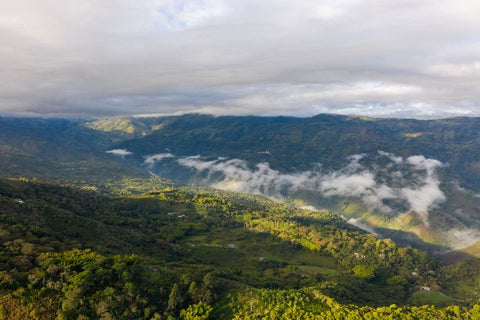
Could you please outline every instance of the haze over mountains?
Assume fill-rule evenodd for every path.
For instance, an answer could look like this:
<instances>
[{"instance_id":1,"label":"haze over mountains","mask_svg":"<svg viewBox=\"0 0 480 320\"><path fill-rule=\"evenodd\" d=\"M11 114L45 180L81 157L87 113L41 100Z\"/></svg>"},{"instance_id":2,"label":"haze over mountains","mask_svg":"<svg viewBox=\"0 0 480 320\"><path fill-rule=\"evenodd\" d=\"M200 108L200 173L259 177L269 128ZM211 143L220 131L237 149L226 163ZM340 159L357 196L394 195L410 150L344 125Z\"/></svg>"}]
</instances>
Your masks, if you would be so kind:
<instances>
[{"instance_id":1,"label":"haze over mountains","mask_svg":"<svg viewBox=\"0 0 480 320\"><path fill-rule=\"evenodd\" d=\"M70 177L94 184L101 178L113 179L124 174L133 177L151 175L168 178L179 183L190 183L233 191L258 194L304 206L313 206L318 209L330 209L350 222L364 229L398 241L434 251L465 247L473 244L480 239L480 137L476 128L480 127L480 118L455 118L429 121L373 118L331 115L320 115L310 118L268 117L215 117L203 115L187 115L178 117L114 118L89 121L84 120L24 119L1 118L0 123L4 160L1 169L4 174L21 174L43 178Z\"/></svg>"}]
</instances>

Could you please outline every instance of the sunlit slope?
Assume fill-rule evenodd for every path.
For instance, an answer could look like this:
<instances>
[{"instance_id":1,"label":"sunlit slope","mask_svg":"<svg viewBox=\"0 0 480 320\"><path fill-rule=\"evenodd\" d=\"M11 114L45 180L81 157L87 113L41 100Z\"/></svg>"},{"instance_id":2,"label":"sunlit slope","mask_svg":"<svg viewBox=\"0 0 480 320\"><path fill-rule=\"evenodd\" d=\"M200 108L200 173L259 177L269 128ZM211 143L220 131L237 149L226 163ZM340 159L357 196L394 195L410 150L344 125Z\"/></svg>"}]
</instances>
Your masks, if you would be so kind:
<instances>
[{"instance_id":1,"label":"sunlit slope","mask_svg":"<svg viewBox=\"0 0 480 320\"><path fill-rule=\"evenodd\" d=\"M112 118L91 120L39 119L0 119L1 147L5 153L0 164L0 172L7 176L25 176L60 181L99 185L105 180L111 185L123 179L143 178L151 174L185 183L190 183L227 190L260 194L289 202L297 202L331 210L357 225L369 231L392 237L401 242L423 248L433 245L432 250L468 246L479 239L479 164L479 118L460 118L428 121L320 115L312 118L268 117L215 117L203 115L187 115L178 117L140 118Z\"/></svg>"},{"instance_id":2,"label":"sunlit slope","mask_svg":"<svg viewBox=\"0 0 480 320\"><path fill-rule=\"evenodd\" d=\"M244 318L250 316L287 314L292 319L302 319L306 316L322 319L335 317L341 314L373 315L408 314L429 317L474 318L480 308L472 303L480 293L465 286L466 277L478 279L478 261L445 269L423 252L397 245L389 239L378 239L362 232L327 211L303 210L256 196L188 187L159 189L137 196L106 196L95 192L23 180L0 180L0 274L2 281L0 291L0 309L5 319L27 318L33 315L41 319L76 318L87 315L92 318L114 314L120 319L151 319L159 316L180 318L188 312L207 313L214 319ZM423 293L419 288L427 286L432 292ZM418 304L431 306L414 307Z\"/></svg>"},{"instance_id":3,"label":"sunlit slope","mask_svg":"<svg viewBox=\"0 0 480 320\"><path fill-rule=\"evenodd\" d=\"M400 241L425 248L433 244L432 250L467 246L478 240L480 199L476 196L479 186L478 172L479 138L476 128L480 124L478 118L462 118L426 121L393 119L379 119L325 115L305 119L282 117L265 118L255 117L215 117L196 115L162 118L162 125L151 134L139 139L126 141L116 146L132 152L132 158L154 173L184 182L210 186L221 189L261 194L291 201L299 201L321 208L328 208L373 232L391 236Z\"/></svg>"}]
</instances>

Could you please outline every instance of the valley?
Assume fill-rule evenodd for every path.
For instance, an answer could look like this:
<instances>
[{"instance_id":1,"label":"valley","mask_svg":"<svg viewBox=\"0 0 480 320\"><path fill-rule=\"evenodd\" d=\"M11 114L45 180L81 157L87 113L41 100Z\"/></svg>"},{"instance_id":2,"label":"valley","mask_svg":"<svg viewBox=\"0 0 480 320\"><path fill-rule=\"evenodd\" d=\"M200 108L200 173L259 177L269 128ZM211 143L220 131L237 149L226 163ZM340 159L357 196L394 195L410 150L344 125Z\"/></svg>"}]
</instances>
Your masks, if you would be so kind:
<instances>
[{"instance_id":1,"label":"valley","mask_svg":"<svg viewBox=\"0 0 480 320\"><path fill-rule=\"evenodd\" d=\"M478 118L459 118L429 121L373 118L331 115L320 115L311 118L265 117L215 117L203 115L187 115L178 117L126 118L76 121L28 119L24 120L2 119L0 131L5 139L2 171L12 176L24 175L44 179L62 179L66 182L91 183L97 186L105 185L109 178L114 185L123 176L145 178L149 176L166 178L176 183L197 185L232 191L262 195L290 203L330 210L369 231L436 253L442 253L446 250L466 248L480 240L480 185L480 173L475 162L480 158L479 137L475 129L480 124ZM29 137L17 143L18 135Z\"/></svg>"},{"instance_id":2,"label":"valley","mask_svg":"<svg viewBox=\"0 0 480 320\"><path fill-rule=\"evenodd\" d=\"M354 227L329 212L311 211L273 202L262 197L201 189L167 187L141 195L113 196L53 184L11 179L0 181L0 188L2 257L0 263L3 293L1 312L8 319L33 315L41 320L59 317L74 318L80 315L92 317L148 318L177 317L188 319L187 312L197 312L199 317L224 319L238 317L257 317L269 310L270 316L294 319L300 317L337 318L340 311L350 320L369 315L385 316L397 313L419 317L454 316L456 312L474 319L480 310L479 306L468 307L468 301L480 298L480 291L467 285L473 279L480 279L478 259L453 267L443 267L427 255L414 249L398 247L390 240L381 240ZM406 303L412 305L434 304L438 307L400 307ZM442 307L451 304L467 305L459 307ZM432 292L419 291L426 285Z\"/></svg>"},{"instance_id":3,"label":"valley","mask_svg":"<svg viewBox=\"0 0 480 320\"><path fill-rule=\"evenodd\" d=\"M311 118L211 117L198 114L178 117L75 120L0 118L0 173L0 245L0 315L5 319L31 318L40 319L208 319L357 319L393 317L419 319L475 319L480 315L479 258L479 202L475 163L478 136L462 134L462 128L475 125L477 119L450 119L434 121L390 120L324 115ZM456 167L468 159L471 170L466 173ZM450 153L448 142L469 152ZM432 143L441 135L446 136L441 143Z\"/></svg>"}]
</instances>

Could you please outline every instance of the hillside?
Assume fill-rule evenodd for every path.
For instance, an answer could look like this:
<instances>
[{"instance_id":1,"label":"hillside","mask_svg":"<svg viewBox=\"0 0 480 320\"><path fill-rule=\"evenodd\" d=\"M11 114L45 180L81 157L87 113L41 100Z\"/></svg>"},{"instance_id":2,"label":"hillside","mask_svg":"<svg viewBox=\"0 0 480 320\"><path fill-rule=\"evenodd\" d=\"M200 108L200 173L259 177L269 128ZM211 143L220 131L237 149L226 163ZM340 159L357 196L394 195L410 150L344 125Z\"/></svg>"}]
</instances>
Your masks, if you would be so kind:
<instances>
[{"instance_id":1,"label":"hillside","mask_svg":"<svg viewBox=\"0 0 480 320\"><path fill-rule=\"evenodd\" d=\"M148 119L150 123L159 123L151 133L139 138L122 142L111 148L126 150L132 153L129 158L132 162L158 175L185 183L191 183L228 190L260 194L329 209L372 231L418 247L427 248L431 244L448 248L466 247L480 239L480 200L478 196L480 176L478 161L480 157L480 140L476 129L480 124L479 118L460 118L428 121L320 115L312 118L263 117L214 117L198 115Z\"/></svg>"},{"instance_id":2,"label":"hillside","mask_svg":"<svg viewBox=\"0 0 480 320\"><path fill-rule=\"evenodd\" d=\"M311 211L273 202L262 197L194 188L166 188L134 196L106 196L96 192L43 183L22 180L0 180L0 204L1 208L0 313L4 319L32 318L43 319L73 319L78 317L132 319L156 319L172 317L186 319L207 319L257 318L261 316L286 319L331 318L359 319L365 316L379 317L397 314L424 319L435 317L475 319L480 311L480 306L471 304L480 297L480 291L463 288L464 279L480 279L478 260L452 268L443 268L425 254L409 248L398 247L390 240L381 240L363 232L328 212ZM463 303L451 298L437 299L438 292L467 300ZM420 291L421 285L433 288L432 294ZM431 303L438 306L414 306Z\"/></svg>"},{"instance_id":3,"label":"hillside","mask_svg":"<svg viewBox=\"0 0 480 320\"><path fill-rule=\"evenodd\" d=\"M38 119L0 118L0 176L35 178L79 185L91 185L98 188L110 183L118 183L124 178L145 178L149 176L143 169L135 167L125 162L120 158L111 156L105 152L107 146L119 141L114 134L106 134L84 127L85 121L61 119Z\"/></svg>"},{"instance_id":4,"label":"hillside","mask_svg":"<svg viewBox=\"0 0 480 320\"><path fill-rule=\"evenodd\" d=\"M7 176L45 179L105 190L121 181L144 180L151 176L167 178L181 184L192 184L226 190L263 195L300 206L313 206L320 209L327 209L368 231L392 238L400 243L438 253L470 246L480 240L480 177L478 161L480 157L479 136L476 129L480 124L480 118L458 118L426 121L402 119L380 119L331 115L320 115L310 118L272 117L215 117L204 115L186 115L177 117L141 118L117 118L90 120L0 118L0 148L4 155L0 161L0 172ZM171 183L158 179L159 184Z\"/></svg>"},{"instance_id":5,"label":"hillside","mask_svg":"<svg viewBox=\"0 0 480 320\"><path fill-rule=\"evenodd\" d=\"M421 154L428 158L434 158L451 166L453 176L461 181L462 186L480 191L480 169L478 162L480 151L480 136L476 128L480 127L480 118L461 118L438 120L379 119L333 115L320 115L310 118L268 117L215 117L200 115L188 115L161 119L162 126L157 126L153 133L141 138L121 143L116 147L129 149L137 156L149 154L163 153L167 150L177 156L201 155L207 157L220 157L224 156L245 160L253 164L267 161L272 168L283 172L306 171L318 163L328 168L338 169L348 156L364 153L368 154L375 153L380 150L404 157Z\"/></svg>"}]
</instances>

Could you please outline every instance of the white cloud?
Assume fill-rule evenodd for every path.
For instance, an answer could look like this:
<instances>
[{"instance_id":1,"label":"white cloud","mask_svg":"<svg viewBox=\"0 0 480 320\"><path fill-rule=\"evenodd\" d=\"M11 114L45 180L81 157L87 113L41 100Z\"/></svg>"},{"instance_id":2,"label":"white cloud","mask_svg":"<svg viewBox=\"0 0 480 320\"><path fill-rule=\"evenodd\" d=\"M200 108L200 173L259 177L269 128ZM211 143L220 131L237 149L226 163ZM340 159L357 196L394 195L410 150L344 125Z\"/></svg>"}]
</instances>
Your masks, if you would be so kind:
<instances>
[{"instance_id":1,"label":"white cloud","mask_svg":"<svg viewBox=\"0 0 480 320\"><path fill-rule=\"evenodd\" d=\"M174 155L170 153L161 153L159 154L149 155L144 157L144 163L149 166L153 166L155 163L160 161L166 158L170 158L174 157Z\"/></svg>"},{"instance_id":2,"label":"white cloud","mask_svg":"<svg viewBox=\"0 0 480 320\"><path fill-rule=\"evenodd\" d=\"M387 157L396 164L401 164L403 162L403 158L401 156L397 156L387 152L380 150L379 149L378 154L379 154Z\"/></svg>"},{"instance_id":3,"label":"white cloud","mask_svg":"<svg viewBox=\"0 0 480 320\"><path fill-rule=\"evenodd\" d=\"M480 61L473 61L468 63L444 64L433 65L429 67L429 71L434 75L444 76L451 77L462 77L480 75Z\"/></svg>"},{"instance_id":4,"label":"white cloud","mask_svg":"<svg viewBox=\"0 0 480 320\"><path fill-rule=\"evenodd\" d=\"M132 155L133 153L125 149L112 149L105 152L118 156L121 156L122 158L129 155Z\"/></svg>"},{"instance_id":5,"label":"white cloud","mask_svg":"<svg viewBox=\"0 0 480 320\"><path fill-rule=\"evenodd\" d=\"M416 156L411 156L406 159L406 162L414 166L415 169L420 170L426 170L428 175L434 174L433 173L435 169L445 166L441 162L435 159L430 159L426 158L422 155L414 155Z\"/></svg>"},{"instance_id":6,"label":"white cloud","mask_svg":"<svg viewBox=\"0 0 480 320\"><path fill-rule=\"evenodd\" d=\"M322 197L352 197L360 199L371 209L383 212L393 212L394 210L386 204L384 200L393 200L402 202L409 210L417 213L428 225L428 214L431 209L446 200L445 195L440 188L440 182L436 174L436 170L445 166L439 161L419 155L409 157L405 159L385 152L379 152L379 156L386 157L391 161L382 168L369 169L361 163L362 159L366 159L366 155L354 155L349 158L349 163L340 170L327 172L313 170L286 174L270 168L269 163L260 163L250 168L245 161L238 159L219 159L207 161L198 156L177 159L178 163L201 173L203 183L216 188L239 192L259 194L274 197L283 197L293 192L305 190L317 192ZM404 177L408 175L415 177L408 179ZM388 177L393 178L391 182Z\"/></svg>"},{"instance_id":7,"label":"white cloud","mask_svg":"<svg viewBox=\"0 0 480 320\"><path fill-rule=\"evenodd\" d=\"M305 206L300 206L299 208L304 210L315 211L321 211L313 206L307 205L303 205Z\"/></svg>"},{"instance_id":8,"label":"white cloud","mask_svg":"<svg viewBox=\"0 0 480 320\"><path fill-rule=\"evenodd\" d=\"M150 10L156 13L162 26L166 29L175 30L179 30L197 27L204 25L212 24L216 18L220 18L228 14L229 8L226 1L220 0L167 0L165 1L150 1Z\"/></svg>"},{"instance_id":9,"label":"white cloud","mask_svg":"<svg viewBox=\"0 0 480 320\"><path fill-rule=\"evenodd\" d=\"M377 233L372 227L362 221L361 219L357 218L351 218L347 220L347 222L361 229L370 233L375 234Z\"/></svg>"},{"instance_id":10,"label":"white cloud","mask_svg":"<svg viewBox=\"0 0 480 320\"><path fill-rule=\"evenodd\" d=\"M288 174L282 174L278 171L270 168L269 163L260 163L256 165L254 169L250 169L245 161L238 159L204 161L198 156L193 157L181 158L177 160L181 165L195 169L199 171L207 171L208 174L204 181L212 184L210 186L220 189L224 189L239 192L259 194L271 196L279 196L283 188L287 187L291 190L298 190L302 188L307 188L316 181L312 178L315 174L309 171L300 173ZM217 178L218 173L222 175L221 179Z\"/></svg>"},{"instance_id":11,"label":"white cloud","mask_svg":"<svg viewBox=\"0 0 480 320\"><path fill-rule=\"evenodd\" d=\"M324 180L321 182L320 189L325 196L345 196L347 195L357 197L363 196L366 192L369 193L376 186L375 177L373 173L369 172L365 172L357 174L353 174L349 175L341 173L336 172L326 176Z\"/></svg>"},{"instance_id":12,"label":"white cloud","mask_svg":"<svg viewBox=\"0 0 480 320\"><path fill-rule=\"evenodd\" d=\"M324 19L330 19L338 17L343 13L338 7L331 6L325 5L320 5L313 7L311 10L311 17L315 18Z\"/></svg>"},{"instance_id":13,"label":"white cloud","mask_svg":"<svg viewBox=\"0 0 480 320\"><path fill-rule=\"evenodd\" d=\"M472 245L479 241L480 237L480 233L478 230L467 228L461 229L452 229L447 232L447 237L450 243L454 244L454 249L458 249L467 247Z\"/></svg>"},{"instance_id":14,"label":"white cloud","mask_svg":"<svg viewBox=\"0 0 480 320\"><path fill-rule=\"evenodd\" d=\"M408 1L400 3L386 0L299 1L273 0L258 1L242 0L106 0L101 2L52 0L1 1L0 35L2 42L0 61L2 85L0 89L0 113L31 115L93 115L204 112L219 114L271 114L308 115L321 112L409 117L433 117L455 115L480 115L479 71L480 41L479 1Z\"/></svg>"},{"instance_id":15,"label":"white cloud","mask_svg":"<svg viewBox=\"0 0 480 320\"><path fill-rule=\"evenodd\" d=\"M435 170L444 166L440 161L433 159L428 159L420 155L407 157L406 162L411 165L412 165L415 170L425 172L425 176L421 182L421 184L415 187L405 187L400 190L403 197L407 200L410 205L410 209L420 214L424 220L424 222L428 222L428 211L437 204L445 201L446 199L445 194L439 189L440 182L438 178L435 174Z\"/></svg>"}]
</instances>

